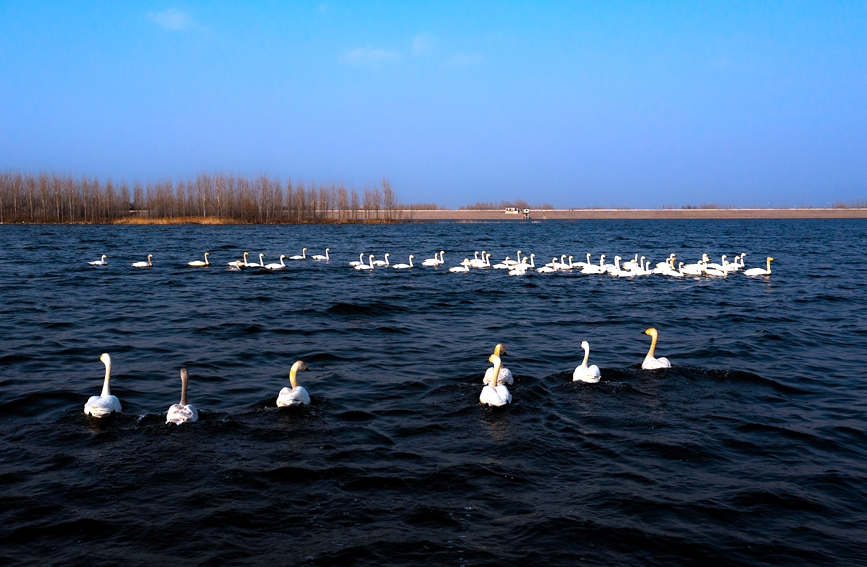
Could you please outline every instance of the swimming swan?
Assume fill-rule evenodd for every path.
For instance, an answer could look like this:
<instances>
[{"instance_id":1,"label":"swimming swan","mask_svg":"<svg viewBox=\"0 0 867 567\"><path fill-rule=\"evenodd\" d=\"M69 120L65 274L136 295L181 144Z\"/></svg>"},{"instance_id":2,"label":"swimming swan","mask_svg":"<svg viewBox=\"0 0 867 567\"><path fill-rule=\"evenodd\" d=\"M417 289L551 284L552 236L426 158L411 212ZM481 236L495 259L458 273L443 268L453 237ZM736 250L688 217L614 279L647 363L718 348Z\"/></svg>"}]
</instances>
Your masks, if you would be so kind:
<instances>
[{"instance_id":1,"label":"swimming swan","mask_svg":"<svg viewBox=\"0 0 867 567\"><path fill-rule=\"evenodd\" d=\"M329 253L330 249L326 247L325 254L326 255L314 255L313 254L312 259L316 261L330 261Z\"/></svg>"},{"instance_id":2,"label":"swimming swan","mask_svg":"<svg viewBox=\"0 0 867 567\"><path fill-rule=\"evenodd\" d=\"M111 360L108 353L104 353L100 356L100 360L104 363L106 369L104 383L101 395L90 397L84 406L84 413L93 417L101 418L114 412L121 412L122 408L118 398L110 393L110 387L109 387L111 368Z\"/></svg>"},{"instance_id":3,"label":"swimming swan","mask_svg":"<svg viewBox=\"0 0 867 567\"><path fill-rule=\"evenodd\" d=\"M89 262L89 265L98 266L106 266L107 264L108 263L104 260L107 258L107 255L102 255L100 260L93 261Z\"/></svg>"},{"instance_id":4,"label":"swimming swan","mask_svg":"<svg viewBox=\"0 0 867 567\"><path fill-rule=\"evenodd\" d=\"M412 261L414 257L414 255L409 255L409 264L397 264L390 266L394 269L408 269L413 267L413 265Z\"/></svg>"},{"instance_id":5,"label":"swimming swan","mask_svg":"<svg viewBox=\"0 0 867 567\"><path fill-rule=\"evenodd\" d=\"M291 389L286 387L282 388L278 396L276 403L277 407L286 407L296 405L310 405L311 401L306 389L301 386L297 385L296 373L299 371L308 371L309 369L304 362L299 360L292 365L290 372L290 381Z\"/></svg>"},{"instance_id":6,"label":"swimming swan","mask_svg":"<svg viewBox=\"0 0 867 567\"><path fill-rule=\"evenodd\" d=\"M589 343L586 341L582 341L581 346L584 350L585 354L582 364L575 368L573 375L573 381L581 381L591 383L596 383L600 381L601 375L599 368L595 364L588 367L589 351Z\"/></svg>"},{"instance_id":7,"label":"swimming swan","mask_svg":"<svg viewBox=\"0 0 867 567\"><path fill-rule=\"evenodd\" d=\"M148 258L146 262L142 261L143 262L136 262L131 265L132 267L137 268L147 268L152 267L152 254L148 254L147 258Z\"/></svg>"},{"instance_id":8,"label":"swimming swan","mask_svg":"<svg viewBox=\"0 0 867 567\"><path fill-rule=\"evenodd\" d=\"M288 258L291 260L306 260L306 254L307 248L303 248L302 251L302 255L295 255Z\"/></svg>"},{"instance_id":9,"label":"swimming swan","mask_svg":"<svg viewBox=\"0 0 867 567\"><path fill-rule=\"evenodd\" d=\"M505 385L496 383L497 379L493 385L485 385L480 395L480 403L492 406L501 406L512 402L512 397L508 389ZM499 356L492 354L489 358L489 362L493 362L492 376L498 376L501 366L501 361Z\"/></svg>"},{"instance_id":10,"label":"swimming swan","mask_svg":"<svg viewBox=\"0 0 867 567\"><path fill-rule=\"evenodd\" d=\"M383 260L374 261L373 264L376 266L384 267L388 267L389 265L389 261L388 259L390 255L390 253L386 253L384 256L385 259Z\"/></svg>"},{"instance_id":11,"label":"swimming swan","mask_svg":"<svg viewBox=\"0 0 867 567\"><path fill-rule=\"evenodd\" d=\"M497 382L499 384L506 384L510 385L514 384L514 380L511 371L501 365L498 375ZM490 384L493 374L493 367L486 368L486 371L483 380L483 384ZM504 345L500 343L495 346L494 354L500 357L507 354Z\"/></svg>"},{"instance_id":12,"label":"swimming swan","mask_svg":"<svg viewBox=\"0 0 867 567\"><path fill-rule=\"evenodd\" d=\"M757 268L752 268L744 271L744 275L751 276L762 276L771 275L771 262L775 259L771 257L767 257L767 269Z\"/></svg>"},{"instance_id":13,"label":"swimming swan","mask_svg":"<svg viewBox=\"0 0 867 567\"><path fill-rule=\"evenodd\" d=\"M189 422L194 422L198 421L198 410L192 405L187 403L188 372L186 368L180 368L180 376L182 383L182 390L179 404L175 404L170 407L166 415L166 423L172 423L178 425Z\"/></svg>"},{"instance_id":14,"label":"swimming swan","mask_svg":"<svg viewBox=\"0 0 867 567\"><path fill-rule=\"evenodd\" d=\"M261 253L259 255L259 263L248 263L247 262L246 267L262 268L264 267L263 259L265 254ZM245 256L245 261L246 259L246 254Z\"/></svg>"},{"instance_id":15,"label":"swimming swan","mask_svg":"<svg viewBox=\"0 0 867 567\"><path fill-rule=\"evenodd\" d=\"M368 265L362 263L354 267L355 270L372 270L374 269L373 262L374 255L370 254L372 255L369 255L369 260L370 264Z\"/></svg>"},{"instance_id":16,"label":"swimming swan","mask_svg":"<svg viewBox=\"0 0 867 567\"><path fill-rule=\"evenodd\" d=\"M422 266L430 266L435 267L443 263L443 257L444 251L440 251L438 259L436 252L433 258L427 259L422 262Z\"/></svg>"},{"instance_id":17,"label":"swimming swan","mask_svg":"<svg viewBox=\"0 0 867 567\"><path fill-rule=\"evenodd\" d=\"M204 253L204 261L199 261L197 260L188 262L188 266L195 267L208 267L209 263L208 258L209 252L205 252L207 253Z\"/></svg>"},{"instance_id":18,"label":"swimming swan","mask_svg":"<svg viewBox=\"0 0 867 567\"><path fill-rule=\"evenodd\" d=\"M471 262L467 257L461 264L461 265L449 268L448 271L452 273L466 273L470 271L469 265L470 267Z\"/></svg>"},{"instance_id":19,"label":"swimming swan","mask_svg":"<svg viewBox=\"0 0 867 567\"><path fill-rule=\"evenodd\" d=\"M249 252L244 252L243 259L230 262L228 262L228 267L233 267L239 269L247 267L247 261L246 259Z\"/></svg>"},{"instance_id":20,"label":"swimming swan","mask_svg":"<svg viewBox=\"0 0 867 567\"><path fill-rule=\"evenodd\" d=\"M285 269L285 264L283 261L286 256L281 254L280 259L280 263L270 263L265 265L264 268L272 271Z\"/></svg>"},{"instance_id":21,"label":"swimming swan","mask_svg":"<svg viewBox=\"0 0 867 567\"><path fill-rule=\"evenodd\" d=\"M655 369L670 368L671 364L668 359L664 357L656 358L653 356L658 337L658 331L654 328L649 328L643 332L649 335L652 337L651 346L642 364L642 369Z\"/></svg>"},{"instance_id":22,"label":"swimming swan","mask_svg":"<svg viewBox=\"0 0 867 567\"><path fill-rule=\"evenodd\" d=\"M363 257L364 253L360 253L359 257L359 261L353 261L349 262L349 266L353 267L364 264L363 263Z\"/></svg>"}]
</instances>

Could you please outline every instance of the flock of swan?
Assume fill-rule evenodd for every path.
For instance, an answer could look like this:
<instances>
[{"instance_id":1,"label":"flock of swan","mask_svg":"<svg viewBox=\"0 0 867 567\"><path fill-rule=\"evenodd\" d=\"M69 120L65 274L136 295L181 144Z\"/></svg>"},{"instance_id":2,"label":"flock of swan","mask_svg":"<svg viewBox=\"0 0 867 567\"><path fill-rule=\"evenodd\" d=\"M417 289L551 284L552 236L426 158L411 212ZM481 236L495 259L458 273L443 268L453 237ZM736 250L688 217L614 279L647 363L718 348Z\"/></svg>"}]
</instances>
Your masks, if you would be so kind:
<instances>
[{"instance_id":1,"label":"flock of swan","mask_svg":"<svg viewBox=\"0 0 867 567\"><path fill-rule=\"evenodd\" d=\"M726 277L730 274L741 271L748 276L770 276L772 257L766 257L766 267L745 269L745 252L734 257L730 262L727 255L722 255L719 263L711 262L708 254L703 254L701 259L695 263L685 264L677 261L677 256L673 253L664 261L653 265L646 257L635 254L634 259L623 262L622 256L615 256L613 265L606 263L606 254L601 254L597 263L592 261L592 254L586 253L586 262L573 262L574 256L564 254L541 266L536 266L534 254L522 256L522 251L518 249L515 261L508 256L501 263L491 264L491 254L485 251L475 253L473 259L465 258L459 265L448 268L449 273L466 273L473 269L505 269L510 276L521 276L531 273L579 272L583 274L608 274L615 277L632 277L656 274L673 277L698 276ZM359 271L371 271L378 267L405 270L414 268L414 255L409 255L407 263L390 264L390 253L386 253L383 260L374 260L375 255L369 253L365 264L365 253L360 253L359 260L350 262L349 266ZM227 263L229 270L261 269L271 271L285 270L286 266L287 255L281 255L278 262L265 264L262 252L258 256L258 262L248 260L249 252L244 252L242 258ZM326 247L324 255L307 255L307 248L303 248L301 254L288 257L289 261L308 260L330 262L330 249ZM444 264L444 250L421 262L418 266L438 268ZM204 252L204 260L193 260L186 264L191 267L210 268L209 252ZM147 260L130 264L135 268L153 268L153 255L148 253ZM94 266L107 266L106 255L102 255L100 259L88 263Z\"/></svg>"},{"instance_id":2,"label":"flock of swan","mask_svg":"<svg viewBox=\"0 0 867 567\"><path fill-rule=\"evenodd\" d=\"M514 378L510 370L503 366L502 357L506 355L505 345L500 343L495 346L494 351L487 359L494 366L487 368L482 382L484 385L479 398L481 404L498 407L511 403L512 397L507 385L514 385ZM122 411L122 407L118 398L110 392L111 359L108 353L104 353L99 357L105 366L105 376L101 395L90 397L84 405L84 413L95 418L102 418ZM310 405L311 399L306 389L298 384L297 372L310 370L305 363L299 360L292 365L289 375L290 386L281 388L276 399L276 407L284 407ZM166 423L178 425L195 422L200 418L196 407L188 403L187 396L189 377L187 368L180 368L181 394L179 403L171 405L166 413ZM587 341L582 341L581 346L584 351L583 362L573 370L573 380L589 383L598 383L601 378L601 373L597 365L588 365L590 348ZM643 332L651 337L651 344L649 350L642 363L642 369L651 370L670 368L671 364L667 358L654 356L658 335L656 328L649 328Z\"/></svg>"}]
</instances>

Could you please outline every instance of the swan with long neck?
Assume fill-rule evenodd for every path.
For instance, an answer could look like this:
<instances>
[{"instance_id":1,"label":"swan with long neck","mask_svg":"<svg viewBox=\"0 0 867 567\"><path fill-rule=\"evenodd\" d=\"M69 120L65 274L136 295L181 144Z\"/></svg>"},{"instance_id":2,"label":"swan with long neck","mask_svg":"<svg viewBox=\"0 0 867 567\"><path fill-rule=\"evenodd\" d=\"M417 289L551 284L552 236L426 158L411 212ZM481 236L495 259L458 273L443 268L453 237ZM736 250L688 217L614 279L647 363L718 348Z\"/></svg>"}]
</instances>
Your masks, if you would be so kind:
<instances>
[{"instance_id":1,"label":"swan with long neck","mask_svg":"<svg viewBox=\"0 0 867 567\"><path fill-rule=\"evenodd\" d=\"M294 255L289 257L290 260L306 260L306 254L307 248L303 248L302 251L302 255Z\"/></svg>"},{"instance_id":2,"label":"swan with long neck","mask_svg":"<svg viewBox=\"0 0 867 567\"><path fill-rule=\"evenodd\" d=\"M210 252L204 252L204 261L199 261L197 260L188 262L188 266L195 267L208 267L209 265L208 257Z\"/></svg>"},{"instance_id":3,"label":"swan with long neck","mask_svg":"<svg viewBox=\"0 0 867 567\"><path fill-rule=\"evenodd\" d=\"M329 253L330 249L326 247L325 251L325 255L313 255L311 258L316 261L330 261Z\"/></svg>"},{"instance_id":4,"label":"swan with long neck","mask_svg":"<svg viewBox=\"0 0 867 567\"><path fill-rule=\"evenodd\" d=\"M374 266L384 267L388 267L390 264L389 260L390 254L391 253L386 253L384 256L384 260L378 260L373 262Z\"/></svg>"},{"instance_id":5,"label":"swan with long neck","mask_svg":"<svg viewBox=\"0 0 867 567\"><path fill-rule=\"evenodd\" d=\"M236 260L234 261L228 262L228 266L231 268L241 269L247 267L247 262L246 258L249 252L243 252L243 259Z\"/></svg>"},{"instance_id":6,"label":"swan with long neck","mask_svg":"<svg viewBox=\"0 0 867 567\"><path fill-rule=\"evenodd\" d=\"M285 265L284 261L285 255L280 255L280 263L270 263L265 265L264 268L273 271L285 269Z\"/></svg>"},{"instance_id":7,"label":"swan with long neck","mask_svg":"<svg viewBox=\"0 0 867 567\"><path fill-rule=\"evenodd\" d=\"M355 270L363 271L364 270L372 270L374 269L373 262L374 255L370 254L372 255L369 255L369 264L363 264L363 263L354 267Z\"/></svg>"},{"instance_id":8,"label":"swan with long neck","mask_svg":"<svg viewBox=\"0 0 867 567\"><path fill-rule=\"evenodd\" d=\"M510 385L514 384L514 379L511 371L503 366L501 361L500 369L497 376L497 384L503 384ZM486 371L483 380L483 384L490 385L493 377L493 367L486 368ZM495 347L493 354L501 357L507 354L503 344L499 343Z\"/></svg>"},{"instance_id":9,"label":"swan with long neck","mask_svg":"<svg viewBox=\"0 0 867 567\"><path fill-rule=\"evenodd\" d=\"M111 359L108 353L104 353L99 357L105 366L105 375L103 388L100 396L93 396L89 398L84 406L84 413L93 417L100 418L107 416L114 412L120 413L122 409L121 405L117 397L111 394L110 389Z\"/></svg>"},{"instance_id":10,"label":"swan with long neck","mask_svg":"<svg viewBox=\"0 0 867 567\"><path fill-rule=\"evenodd\" d=\"M581 346L585 354L582 364L575 368L573 375L573 381L581 381L591 383L596 383L600 381L601 375L599 368L595 365L588 366L589 354L589 343L586 341L582 341Z\"/></svg>"},{"instance_id":11,"label":"swan with long neck","mask_svg":"<svg viewBox=\"0 0 867 567\"><path fill-rule=\"evenodd\" d=\"M294 363L290 370L290 384L291 388L287 387L282 388L277 398L276 405L279 407L285 407L297 405L310 405L311 401L308 393L305 388L297 384L297 379L296 375L298 371L308 371L309 369L303 361L299 360Z\"/></svg>"},{"instance_id":12,"label":"swan with long neck","mask_svg":"<svg viewBox=\"0 0 867 567\"><path fill-rule=\"evenodd\" d=\"M508 263L511 262L511 258L507 256L503 262L496 264L495 264L491 267L494 269L509 269L511 265Z\"/></svg>"},{"instance_id":13,"label":"swan with long neck","mask_svg":"<svg viewBox=\"0 0 867 567\"><path fill-rule=\"evenodd\" d=\"M359 261L353 261L349 262L349 266L354 267L363 264L363 259L364 253L360 253L359 256Z\"/></svg>"},{"instance_id":14,"label":"swan with long neck","mask_svg":"<svg viewBox=\"0 0 867 567\"><path fill-rule=\"evenodd\" d=\"M501 367L501 361L499 356L492 354L488 360L493 363L492 376L493 379L491 384L484 387L480 395L480 403L492 406L502 406L512 402L512 396L505 384L498 384L498 377Z\"/></svg>"},{"instance_id":15,"label":"swan with long neck","mask_svg":"<svg viewBox=\"0 0 867 567\"><path fill-rule=\"evenodd\" d=\"M605 254L600 255L600 260L599 265L597 265L590 263L590 255L587 256L588 261L581 271L582 274L601 274L607 271L604 261L605 257Z\"/></svg>"},{"instance_id":16,"label":"swan with long neck","mask_svg":"<svg viewBox=\"0 0 867 567\"><path fill-rule=\"evenodd\" d=\"M397 264L390 266L394 269L409 269L413 267L413 263L412 261L414 257L414 255L409 255L409 263L407 264Z\"/></svg>"},{"instance_id":17,"label":"swan with long neck","mask_svg":"<svg viewBox=\"0 0 867 567\"><path fill-rule=\"evenodd\" d=\"M448 272L453 273L466 273L470 271L471 261L467 258L464 259L459 266L455 266L448 269Z\"/></svg>"},{"instance_id":18,"label":"swan with long neck","mask_svg":"<svg viewBox=\"0 0 867 567\"><path fill-rule=\"evenodd\" d=\"M652 340L650 348L642 364L642 369L655 369L670 368L671 364L667 358L663 357L655 358L654 353L658 338L658 331L654 328L649 328L644 331L644 334L651 336Z\"/></svg>"},{"instance_id":19,"label":"swan with long neck","mask_svg":"<svg viewBox=\"0 0 867 567\"><path fill-rule=\"evenodd\" d=\"M131 265L132 267L137 268L148 268L152 267L152 259L153 255L152 254L148 254L147 259L147 261L136 262Z\"/></svg>"},{"instance_id":20,"label":"swan with long neck","mask_svg":"<svg viewBox=\"0 0 867 567\"><path fill-rule=\"evenodd\" d=\"M752 268L744 271L744 275L751 276L767 276L771 275L771 262L775 259L771 257L767 257L767 269L757 268Z\"/></svg>"},{"instance_id":21,"label":"swan with long neck","mask_svg":"<svg viewBox=\"0 0 867 567\"><path fill-rule=\"evenodd\" d=\"M425 259L421 265L424 266L435 267L441 265L443 262L443 257L444 251L439 251L439 257L437 257L437 253L435 253L433 258Z\"/></svg>"},{"instance_id":22,"label":"swan with long neck","mask_svg":"<svg viewBox=\"0 0 867 567\"><path fill-rule=\"evenodd\" d=\"M170 423L178 425L185 423L189 423L198 421L198 411L192 404L188 404L187 399L188 377L188 373L186 368L180 368L180 375L182 386L181 398L179 403L173 405L168 409L166 417L166 424Z\"/></svg>"},{"instance_id":23,"label":"swan with long neck","mask_svg":"<svg viewBox=\"0 0 867 567\"><path fill-rule=\"evenodd\" d=\"M264 266L263 259L265 254L261 253L259 255L259 262L257 263L250 263L246 264L246 267L261 268L265 267ZM246 256L245 254L245 258L246 260Z\"/></svg>"},{"instance_id":24,"label":"swan with long neck","mask_svg":"<svg viewBox=\"0 0 867 567\"><path fill-rule=\"evenodd\" d=\"M100 259L100 260L93 261L89 262L89 265L98 266L104 266L108 265L106 261L107 255L102 255Z\"/></svg>"}]
</instances>

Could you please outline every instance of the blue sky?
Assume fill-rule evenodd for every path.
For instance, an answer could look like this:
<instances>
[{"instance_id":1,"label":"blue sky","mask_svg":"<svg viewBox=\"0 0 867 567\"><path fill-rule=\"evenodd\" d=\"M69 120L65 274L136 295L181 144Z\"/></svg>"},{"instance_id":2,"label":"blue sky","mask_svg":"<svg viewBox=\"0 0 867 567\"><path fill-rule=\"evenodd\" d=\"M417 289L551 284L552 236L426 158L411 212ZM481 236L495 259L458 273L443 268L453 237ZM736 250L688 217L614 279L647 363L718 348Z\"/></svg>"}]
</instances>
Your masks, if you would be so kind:
<instances>
[{"instance_id":1,"label":"blue sky","mask_svg":"<svg viewBox=\"0 0 867 567\"><path fill-rule=\"evenodd\" d=\"M812 206L867 199L867 2L614 2L49 2L0 0L0 170L46 170L136 180L188 177L202 171L270 174L295 180L344 183L359 188L388 176L401 200L453 206L479 201L521 199L558 206L653 206L694 204Z\"/></svg>"}]
</instances>

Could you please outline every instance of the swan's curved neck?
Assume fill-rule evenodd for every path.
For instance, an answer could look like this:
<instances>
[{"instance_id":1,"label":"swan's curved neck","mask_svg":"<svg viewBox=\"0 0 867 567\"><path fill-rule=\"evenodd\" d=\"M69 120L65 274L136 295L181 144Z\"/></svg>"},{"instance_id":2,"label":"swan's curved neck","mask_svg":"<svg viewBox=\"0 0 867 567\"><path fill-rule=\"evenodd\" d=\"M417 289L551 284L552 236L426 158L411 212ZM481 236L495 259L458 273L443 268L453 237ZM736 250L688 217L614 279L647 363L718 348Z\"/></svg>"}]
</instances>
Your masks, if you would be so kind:
<instances>
[{"instance_id":1,"label":"swan's curved neck","mask_svg":"<svg viewBox=\"0 0 867 567\"><path fill-rule=\"evenodd\" d=\"M103 387L101 397L111 396L109 382L110 384L111 363L110 361L105 363L106 368L105 373L104 385Z\"/></svg>"},{"instance_id":2,"label":"swan's curved neck","mask_svg":"<svg viewBox=\"0 0 867 567\"><path fill-rule=\"evenodd\" d=\"M180 405L185 406L187 405L187 398L188 376L186 372L181 374L182 388L181 396L180 401Z\"/></svg>"},{"instance_id":3,"label":"swan's curved neck","mask_svg":"<svg viewBox=\"0 0 867 567\"><path fill-rule=\"evenodd\" d=\"M493 364L493 375L491 381L491 387L496 388L498 384L498 379L501 367L501 361L499 357L495 357Z\"/></svg>"},{"instance_id":4,"label":"swan's curved neck","mask_svg":"<svg viewBox=\"0 0 867 567\"><path fill-rule=\"evenodd\" d=\"M771 271L771 260L769 257L767 260L767 270L769 274Z\"/></svg>"},{"instance_id":5,"label":"swan's curved neck","mask_svg":"<svg viewBox=\"0 0 867 567\"><path fill-rule=\"evenodd\" d=\"M296 363L290 368L290 383L292 388L294 389L298 387L297 380L297 373L299 365Z\"/></svg>"},{"instance_id":6,"label":"swan's curved neck","mask_svg":"<svg viewBox=\"0 0 867 567\"><path fill-rule=\"evenodd\" d=\"M204 260L206 265L209 265L208 255L207 252L204 256Z\"/></svg>"},{"instance_id":7,"label":"swan's curved neck","mask_svg":"<svg viewBox=\"0 0 867 567\"><path fill-rule=\"evenodd\" d=\"M584 347L585 354L582 365L586 367L589 359L589 347Z\"/></svg>"},{"instance_id":8,"label":"swan's curved neck","mask_svg":"<svg viewBox=\"0 0 867 567\"><path fill-rule=\"evenodd\" d=\"M409 258L409 265L411 269L413 266L412 257L411 255Z\"/></svg>"},{"instance_id":9,"label":"swan's curved neck","mask_svg":"<svg viewBox=\"0 0 867 567\"><path fill-rule=\"evenodd\" d=\"M647 355L646 358L653 358L654 352L658 337L657 335L651 335L652 341Z\"/></svg>"}]
</instances>

